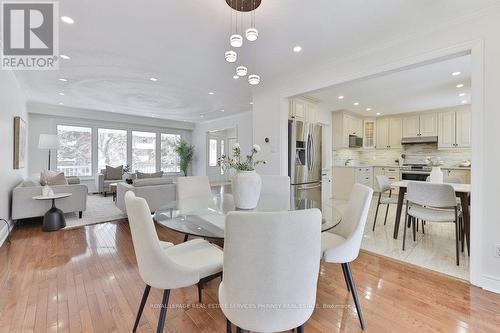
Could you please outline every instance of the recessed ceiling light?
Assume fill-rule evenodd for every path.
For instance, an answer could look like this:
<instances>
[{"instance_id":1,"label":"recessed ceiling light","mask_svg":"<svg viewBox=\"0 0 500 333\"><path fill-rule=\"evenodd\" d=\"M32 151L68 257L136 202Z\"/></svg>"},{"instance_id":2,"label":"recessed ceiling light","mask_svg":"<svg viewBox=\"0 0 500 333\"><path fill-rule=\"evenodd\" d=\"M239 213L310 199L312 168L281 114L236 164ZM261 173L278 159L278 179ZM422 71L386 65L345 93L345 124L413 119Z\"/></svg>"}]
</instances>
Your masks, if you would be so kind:
<instances>
[{"instance_id":1,"label":"recessed ceiling light","mask_svg":"<svg viewBox=\"0 0 500 333\"><path fill-rule=\"evenodd\" d=\"M462 104L466 104L469 102L466 100L462 100L461 102Z\"/></svg>"},{"instance_id":2,"label":"recessed ceiling light","mask_svg":"<svg viewBox=\"0 0 500 333\"><path fill-rule=\"evenodd\" d=\"M184 119L183 122L187 122L188 121Z\"/></svg>"},{"instance_id":3,"label":"recessed ceiling light","mask_svg":"<svg viewBox=\"0 0 500 333\"><path fill-rule=\"evenodd\" d=\"M450 74L453 76L458 76L462 73L460 71L456 71Z\"/></svg>"},{"instance_id":4,"label":"recessed ceiling light","mask_svg":"<svg viewBox=\"0 0 500 333\"><path fill-rule=\"evenodd\" d=\"M359 102L354 102L353 104L354 106L358 106L359 104Z\"/></svg>"},{"instance_id":5,"label":"recessed ceiling light","mask_svg":"<svg viewBox=\"0 0 500 333\"><path fill-rule=\"evenodd\" d=\"M57 103L60 105L63 105L63 103L61 102Z\"/></svg>"},{"instance_id":6,"label":"recessed ceiling light","mask_svg":"<svg viewBox=\"0 0 500 333\"><path fill-rule=\"evenodd\" d=\"M214 95L216 93L212 92L207 93L210 95Z\"/></svg>"},{"instance_id":7,"label":"recessed ceiling light","mask_svg":"<svg viewBox=\"0 0 500 333\"><path fill-rule=\"evenodd\" d=\"M238 75L234 75L233 78L233 79L237 80L235 79L239 79L239 76Z\"/></svg>"},{"instance_id":8,"label":"recessed ceiling light","mask_svg":"<svg viewBox=\"0 0 500 333\"><path fill-rule=\"evenodd\" d=\"M71 59L70 58L69 56L62 54L61 53L60 58L67 60Z\"/></svg>"},{"instance_id":9,"label":"recessed ceiling light","mask_svg":"<svg viewBox=\"0 0 500 333\"><path fill-rule=\"evenodd\" d=\"M297 45L298 46L294 46L293 48L293 51L296 53L298 53L302 51L302 47Z\"/></svg>"},{"instance_id":10,"label":"recessed ceiling light","mask_svg":"<svg viewBox=\"0 0 500 333\"><path fill-rule=\"evenodd\" d=\"M224 109L220 109L220 112L224 112L225 110Z\"/></svg>"},{"instance_id":11,"label":"recessed ceiling light","mask_svg":"<svg viewBox=\"0 0 500 333\"><path fill-rule=\"evenodd\" d=\"M68 80L64 78L59 78L58 80L62 82L67 82Z\"/></svg>"},{"instance_id":12,"label":"recessed ceiling light","mask_svg":"<svg viewBox=\"0 0 500 333\"><path fill-rule=\"evenodd\" d=\"M74 21L71 17L65 16L61 16L61 20L64 22L69 24L73 24L74 22Z\"/></svg>"},{"instance_id":13,"label":"recessed ceiling light","mask_svg":"<svg viewBox=\"0 0 500 333\"><path fill-rule=\"evenodd\" d=\"M62 96L66 95L65 94L64 92L59 92L58 94Z\"/></svg>"},{"instance_id":14,"label":"recessed ceiling light","mask_svg":"<svg viewBox=\"0 0 500 333\"><path fill-rule=\"evenodd\" d=\"M200 115L201 118L204 118L204 115Z\"/></svg>"},{"instance_id":15,"label":"recessed ceiling light","mask_svg":"<svg viewBox=\"0 0 500 333\"><path fill-rule=\"evenodd\" d=\"M154 77L152 77L148 80L155 82L159 80L158 79Z\"/></svg>"},{"instance_id":16,"label":"recessed ceiling light","mask_svg":"<svg viewBox=\"0 0 500 333\"><path fill-rule=\"evenodd\" d=\"M253 102L249 102L250 106L251 105L255 104Z\"/></svg>"},{"instance_id":17,"label":"recessed ceiling light","mask_svg":"<svg viewBox=\"0 0 500 333\"><path fill-rule=\"evenodd\" d=\"M464 84L458 84L457 83L456 88L463 88L464 86Z\"/></svg>"},{"instance_id":18,"label":"recessed ceiling light","mask_svg":"<svg viewBox=\"0 0 500 333\"><path fill-rule=\"evenodd\" d=\"M344 97L345 96L341 95L339 96L338 97L339 101L340 100L344 99Z\"/></svg>"},{"instance_id":19,"label":"recessed ceiling light","mask_svg":"<svg viewBox=\"0 0 500 333\"><path fill-rule=\"evenodd\" d=\"M366 108L366 111L371 111L373 109L369 108Z\"/></svg>"},{"instance_id":20,"label":"recessed ceiling light","mask_svg":"<svg viewBox=\"0 0 500 333\"><path fill-rule=\"evenodd\" d=\"M462 97L466 96L466 93L461 93L457 96Z\"/></svg>"},{"instance_id":21,"label":"recessed ceiling light","mask_svg":"<svg viewBox=\"0 0 500 333\"><path fill-rule=\"evenodd\" d=\"M376 113L377 116L382 114L379 112Z\"/></svg>"}]
</instances>

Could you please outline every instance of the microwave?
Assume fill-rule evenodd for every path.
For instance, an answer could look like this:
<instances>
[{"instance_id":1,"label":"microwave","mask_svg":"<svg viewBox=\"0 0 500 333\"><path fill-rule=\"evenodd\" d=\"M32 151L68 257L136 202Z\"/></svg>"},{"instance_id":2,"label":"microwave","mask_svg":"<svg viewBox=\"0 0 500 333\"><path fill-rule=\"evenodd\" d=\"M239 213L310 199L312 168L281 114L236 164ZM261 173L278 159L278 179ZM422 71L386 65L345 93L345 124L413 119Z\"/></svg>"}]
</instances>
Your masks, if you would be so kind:
<instances>
[{"instance_id":1,"label":"microwave","mask_svg":"<svg viewBox=\"0 0 500 333\"><path fill-rule=\"evenodd\" d=\"M349 135L349 148L361 148L363 145L363 138L358 137L354 135Z\"/></svg>"}]
</instances>

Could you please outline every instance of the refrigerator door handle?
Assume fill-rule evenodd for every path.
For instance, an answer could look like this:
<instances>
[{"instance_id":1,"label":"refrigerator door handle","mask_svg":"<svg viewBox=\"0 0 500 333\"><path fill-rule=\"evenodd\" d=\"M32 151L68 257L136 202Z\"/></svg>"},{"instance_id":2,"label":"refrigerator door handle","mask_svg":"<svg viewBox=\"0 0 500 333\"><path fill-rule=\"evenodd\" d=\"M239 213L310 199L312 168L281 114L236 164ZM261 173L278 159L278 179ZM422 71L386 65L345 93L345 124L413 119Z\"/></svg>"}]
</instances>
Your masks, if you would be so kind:
<instances>
[{"instance_id":1,"label":"refrigerator door handle","mask_svg":"<svg viewBox=\"0 0 500 333\"><path fill-rule=\"evenodd\" d=\"M302 187L298 187L297 190L301 191L304 190L308 190L317 188L321 187L321 184L319 184L317 185L311 186L307 187L307 186Z\"/></svg>"}]
</instances>

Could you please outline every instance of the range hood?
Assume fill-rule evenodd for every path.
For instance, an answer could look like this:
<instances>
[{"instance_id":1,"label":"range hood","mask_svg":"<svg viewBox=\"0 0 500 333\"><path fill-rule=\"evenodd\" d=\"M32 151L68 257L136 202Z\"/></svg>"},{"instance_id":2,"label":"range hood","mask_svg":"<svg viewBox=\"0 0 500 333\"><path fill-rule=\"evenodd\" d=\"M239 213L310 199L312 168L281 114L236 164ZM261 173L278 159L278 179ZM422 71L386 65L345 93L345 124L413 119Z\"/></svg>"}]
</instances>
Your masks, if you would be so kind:
<instances>
[{"instance_id":1,"label":"range hood","mask_svg":"<svg viewBox=\"0 0 500 333\"><path fill-rule=\"evenodd\" d=\"M436 136L418 136L416 137L406 137L402 138L401 143L404 144L423 144L438 143L438 137Z\"/></svg>"}]
</instances>

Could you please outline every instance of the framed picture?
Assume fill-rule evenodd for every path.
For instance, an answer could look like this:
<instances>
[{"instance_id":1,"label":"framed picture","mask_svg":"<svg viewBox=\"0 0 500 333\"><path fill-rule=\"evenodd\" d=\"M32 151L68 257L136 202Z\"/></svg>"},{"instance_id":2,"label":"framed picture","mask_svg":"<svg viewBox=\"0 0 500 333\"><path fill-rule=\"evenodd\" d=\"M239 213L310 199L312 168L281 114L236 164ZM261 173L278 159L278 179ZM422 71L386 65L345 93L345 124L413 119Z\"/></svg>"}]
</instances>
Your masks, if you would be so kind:
<instances>
[{"instance_id":1,"label":"framed picture","mask_svg":"<svg viewBox=\"0 0 500 333\"><path fill-rule=\"evenodd\" d=\"M20 117L14 117L14 161L13 165L14 169L20 169L25 167L26 160L27 142L27 133L26 122Z\"/></svg>"}]
</instances>

